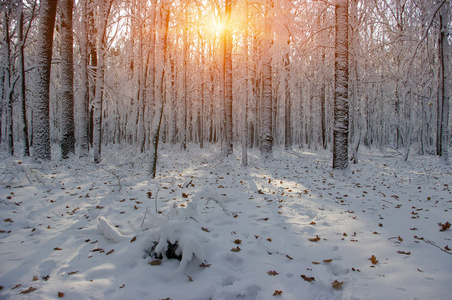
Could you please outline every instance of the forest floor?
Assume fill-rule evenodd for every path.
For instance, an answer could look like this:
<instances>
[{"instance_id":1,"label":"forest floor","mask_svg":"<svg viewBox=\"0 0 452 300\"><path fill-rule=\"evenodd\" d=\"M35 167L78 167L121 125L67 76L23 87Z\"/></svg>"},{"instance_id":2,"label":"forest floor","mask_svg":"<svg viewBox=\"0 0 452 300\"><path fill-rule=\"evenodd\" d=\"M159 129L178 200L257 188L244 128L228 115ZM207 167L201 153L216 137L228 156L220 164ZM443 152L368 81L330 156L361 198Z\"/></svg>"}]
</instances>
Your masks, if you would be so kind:
<instances>
[{"instance_id":1,"label":"forest floor","mask_svg":"<svg viewBox=\"0 0 452 300\"><path fill-rule=\"evenodd\" d=\"M194 146L187 153L164 148L160 152L157 179L152 181L147 174L146 157L133 149L106 149L103 163L96 165L86 160L73 158L41 164L29 160L13 159L2 153L0 163L0 299L215 299L449 299L452 292L452 228L447 228L452 219L452 166L441 165L436 156L413 156L406 162L392 151L363 150L360 155L360 162L345 172L331 171L331 152L298 149L290 152L275 149L273 161L261 162L257 150L250 151L248 167L241 167L238 150L232 158L221 158L218 148L200 149ZM168 240L182 251L182 261L158 257L152 252L168 248Z\"/></svg>"}]
</instances>

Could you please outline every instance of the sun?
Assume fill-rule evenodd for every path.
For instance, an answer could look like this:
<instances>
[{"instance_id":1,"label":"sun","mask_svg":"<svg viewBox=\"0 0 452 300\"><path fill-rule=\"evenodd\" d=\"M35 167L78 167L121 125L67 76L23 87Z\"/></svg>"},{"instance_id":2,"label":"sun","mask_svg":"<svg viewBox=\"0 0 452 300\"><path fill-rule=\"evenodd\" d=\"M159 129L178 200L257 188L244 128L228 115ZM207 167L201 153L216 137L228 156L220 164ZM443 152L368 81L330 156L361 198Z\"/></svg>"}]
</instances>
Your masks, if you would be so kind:
<instances>
[{"instance_id":1,"label":"sun","mask_svg":"<svg viewBox=\"0 0 452 300\"><path fill-rule=\"evenodd\" d=\"M225 28L224 24L220 21L216 20L213 20L212 23L212 30L217 33L221 33L223 32Z\"/></svg>"}]
</instances>

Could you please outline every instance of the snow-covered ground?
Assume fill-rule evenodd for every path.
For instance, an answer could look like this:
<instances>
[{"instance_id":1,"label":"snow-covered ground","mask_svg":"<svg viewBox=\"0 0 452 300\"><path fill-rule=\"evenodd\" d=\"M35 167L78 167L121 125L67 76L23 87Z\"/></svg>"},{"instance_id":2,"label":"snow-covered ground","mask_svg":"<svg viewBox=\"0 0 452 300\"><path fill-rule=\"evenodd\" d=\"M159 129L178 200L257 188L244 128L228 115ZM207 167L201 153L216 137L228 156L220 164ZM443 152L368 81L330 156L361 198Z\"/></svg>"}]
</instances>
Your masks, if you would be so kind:
<instances>
[{"instance_id":1,"label":"snow-covered ground","mask_svg":"<svg viewBox=\"0 0 452 300\"><path fill-rule=\"evenodd\" d=\"M251 151L249 167L242 167L238 156L228 159L220 158L220 150L211 148L202 150L194 146L187 152L160 150L157 180L152 180L146 175L145 157L132 149L108 149L103 164L97 165L73 158L66 162L59 161L38 165L28 160L14 160L2 154L0 165L0 299L197 299L450 299L452 285L452 229L441 231L440 223L452 222L452 167L440 165L436 157L412 156L408 162L390 152L364 150L359 164L351 166L347 173L331 171L331 152L299 150L291 152L275 150L273 162L262 162L257 151ZM169 241L182 251L182 261L165 257L158 259L156 252L165 252Z\"/></svg>"}]
</instances>

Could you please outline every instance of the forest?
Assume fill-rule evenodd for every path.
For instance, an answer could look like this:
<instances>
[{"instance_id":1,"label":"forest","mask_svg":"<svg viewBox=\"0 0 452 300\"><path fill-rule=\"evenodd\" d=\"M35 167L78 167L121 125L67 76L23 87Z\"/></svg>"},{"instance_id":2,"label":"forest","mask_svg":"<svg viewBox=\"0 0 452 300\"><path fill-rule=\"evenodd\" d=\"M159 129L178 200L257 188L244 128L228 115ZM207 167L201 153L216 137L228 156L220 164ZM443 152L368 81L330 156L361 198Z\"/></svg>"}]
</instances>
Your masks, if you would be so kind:
<instances>
[{"instance_id":1,"label":"forest","mask_svg":"<svg viewBox=\"0 0 452 300\"><path fill-rule=\"evenodd\" d=\"M1 0L0 5L0 277L0 299L216 299L446 299L450 297L452 172L449 162L450 131L451 0Z\"/></svg>"},{"instance_id":2,"label":"forest","mask_svg":"<svg viewBox=\"0 0 452 300\"><path fill-rule=\"evenodd\" d=\"M337 167L345 168L349 158L358 161L358 147L394 149L407 160L410 153L446 156L450 136L449 123L449 1L373 1L367 0L329 1L196 1L94 0L83 1L7 1L2 3L1 120L1 143L10 154L48 159L52 156L50 144L58 144L60 149L54 155L65 158L72 153L81 157L91 155L94 162L102 160L102 145L133 145L152 157L160 142L179 146L185 151L190 144L199 147L218 144L226 156L235 148L241 147L246 165L246 148L259 148L264 157L271 153L273 146L330 149L334 154L344 152Z\"/></svg>"}]
</instances>

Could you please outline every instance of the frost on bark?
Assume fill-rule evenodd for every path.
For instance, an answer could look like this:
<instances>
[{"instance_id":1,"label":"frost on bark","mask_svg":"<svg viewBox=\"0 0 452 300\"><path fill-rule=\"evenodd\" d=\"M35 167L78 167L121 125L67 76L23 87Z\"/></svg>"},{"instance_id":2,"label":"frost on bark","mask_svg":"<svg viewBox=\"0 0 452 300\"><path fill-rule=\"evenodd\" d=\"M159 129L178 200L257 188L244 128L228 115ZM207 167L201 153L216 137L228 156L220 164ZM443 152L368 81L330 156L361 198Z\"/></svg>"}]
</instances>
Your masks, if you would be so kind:
<instances>
[{"instance_id":1,"label":"frost on bark","mask_svg":"<svg viewBox=\"0 0 452 300\"><path fill-rule=\"evenodd\" d=\"M156 54L156 66L155 89L155 114L152 122L151 133L150 159L149 170L150 175L155 179L158 153L159 134L162 121L164 102L164 93L163 89L164 77L164 68L167 45L167 35L169 23L170 8L170 4L169 0L163 0L161 4L160 13L160 31L158 35L158 42Z\"/></svg>"},{"instance_id":2,"label":"frost on bark","mask_svg":"<svg viewBox=\"0 0 452 300\"><path fill-rule=\"evenodd\" d=\"M74 104L75 108L76 124L77 140L79 148L79 157L89 157L89 149L88 147L89 143L88 130L89 126L88 121L89 91L88 62L88 37L87 6L87 1L81 1L82 6L80 42L80 71L81 75L80 84L80 96Z\"/></svg>"},{"instance_id":3,"label":"frost on bark","mask_svg":"<svg viewBox=\"0 0 452 300\"><path fill-rule=\"evenodd\" d=\"M40 5L38 32L36 44L36 83L35 96L33 108L33 144L34 156L39 159L47 160L51 159L50 137L49 96L49 91L51 64L53 41L53 36L55 21L57 1L51 0L41 0Z\"/></svg>"},{"instance_id":4,"label":"frost on bark","mask_svg":"<svg viewBox=\"0 0 452 300\"><path fill-rule=\"evenodd\" d=\"M21 132L23 143L23 156L30 156L29 146L28 131L28 124L26 104L26 94L25 57L24 50L25 38L23 32L23 26L24 28L23 19L24 15L23 12L23 8L22 6L19 14L18 27L18 40L19 44L18 59L18 71L20 75L19 83L20 95L20 99L19 103L22 125Z\"/></svg>"},{"instance_id":5,"label":"frost on bark","mask_svg":"<svg viewBox=\"0 0 452 300\"><path fill-rule=\"evenodd\" d=\"M449 75L450 77L449 62L449 44L448 39L449 31L448 33L449 11L448 13L449 6L449 2L445 1L441 10L440 18L441 28L440 39L441 67L442 75L441 79L442 93L441 131L440 136L441 140L440 159L449 164L448 151L449 145L449 108L450 86L450 82Z\"/></svg>"},{"instance_id":6,"label":"frost on bark","mask_svg":"<svg viewBox=\"0 0 452 300\"><path fill-rule=\"evenodd\" d=\"M272 44L271 31L271 15L268 10L265 22L265 30L262 43L263 51L262 76L262 89L261 112L261 142L260 144L261 156L264 160L272 158L273 137L272 126L272 104L273 106L272 91L271 64L272 60L270 50ZM272 0L267 1L267 6L272 7Z\"/></svg>"},{"instance_id":7,"label":"frost on bark","mask_svg":"<svg viewBox=\"0 0 452 300\"><path fill-rule=\"evenodd\" d=\"M104 63L106 42L105 40L107 23L112 1L110 0L101 0L99 3L99 18L97 52L97 69L95 87L95 94L93 106L93 139L94 163L100 163L101 159L102 125L102 110L104 87Z\"/></svg>"},{"instance_id":8,"label":"frost on bark","mask_svg":"<svg viewBox=\"0 0 452 300\"><path fill-rule=\"evenodd\" d=\"M8 151L10 155L14 155L13 123L12 117L13 115L12 107L13 101L13 88L11 78L11 72L12 74L11 65L11 44L9 28L11 10L8 5L4 10L4 41L5 49L4 53L5 57L4 78L5 97L6 103L5 102L6 114L6 135ZM0 109L4 109L1 106Z\"/></svg>"},{"instance_id":9,"label":"frost on bark","mask_svg":"<svg viewBox=\"0 0 452 300\"><path fill-rule=\"evenodd\" d=\"M285 69L284 86L285 84L285 101L284 105L285 109L285 150L290 150L292 145L291 135L292 137L291 128L291 104L290 81L289 83L290 75L290 37L287 42L288 46L287 52L284 59Z\"/></svg>"},{"instance_id":10,"label":"frost on bark","mask_svg":"<svg viewBox=\"0 0 452 300\"><path fill-rule=\"evenodd\" d=\"M61 0L61 28L60 35L61 39L60 43L61 49L61 89L60 93L61 103L60 107L61 109L61 140L60 144L61 150L61 157L64 159L68 158L68 154L75 153L74 103L73 80L73 31L72 20L73 0Z\"/></svg>"},{"instance_id":11,"label":"frost on bark","mask_svg":"<svg viewBox=\"0 0 452 300\"><path fill-rule=\"evenodd\" d=\"M345 170L348 166L348 144L349 122L348 82L349 77L348 54L348 0L338 0L335 7L336 15L336 28L335 51L335 79L334 102L334 117L333 140L333 169Z\"/></svg>"},{"instance_id":12,"label":"frost on bark","mask_svg":"<svg viewBox=\"0 0 452 300\"><path fill-rule=\"evenodd\" d=\"M231 10L232 0L226 0L225 5L225 22L224 37L225 41L224 46L224 73L224 100L225 116L224 155L229 156L233 154L233 139L232 108L233 94L232 87L232 42L231 19Z\"/></svg>"}]
</instances>

